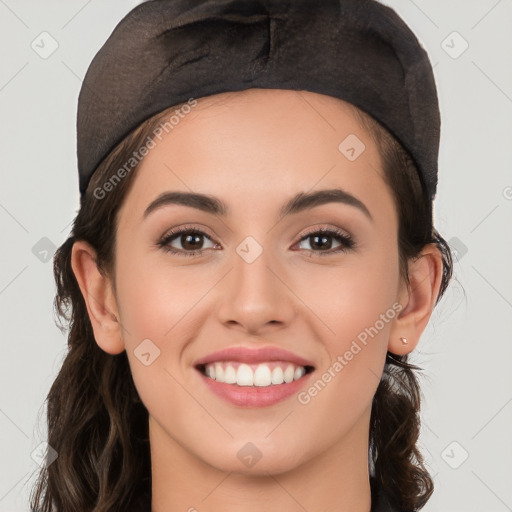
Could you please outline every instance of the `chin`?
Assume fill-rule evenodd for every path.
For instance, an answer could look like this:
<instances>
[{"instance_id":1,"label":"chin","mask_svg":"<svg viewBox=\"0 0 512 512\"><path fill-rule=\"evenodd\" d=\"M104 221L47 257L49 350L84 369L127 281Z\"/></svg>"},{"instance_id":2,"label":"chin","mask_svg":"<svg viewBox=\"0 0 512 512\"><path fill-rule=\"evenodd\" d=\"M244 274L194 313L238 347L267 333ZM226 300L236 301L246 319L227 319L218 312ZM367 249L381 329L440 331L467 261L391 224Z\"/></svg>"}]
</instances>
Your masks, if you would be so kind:
<instances>
[{"instance_id":1,"label":"chin","mask_svg":"<svg viewBox=\"0 0 512 512\"><path fill-rule=\"evenodd\" d=\"M274 445L268 446L268 441L265 449L265 441L263 438L260 443L257 439L253 442L249 441L243 442L238 441L229 446L224 450L213 454L209 457L205 457L205 451L201 455L201 459L207 464L223 472L249 476L258 476L265 477L270 474L276 475L293 470L303 463L304 453L291 445L288 449L281 445L278 449Z\"/></svg>"}]
</instances>

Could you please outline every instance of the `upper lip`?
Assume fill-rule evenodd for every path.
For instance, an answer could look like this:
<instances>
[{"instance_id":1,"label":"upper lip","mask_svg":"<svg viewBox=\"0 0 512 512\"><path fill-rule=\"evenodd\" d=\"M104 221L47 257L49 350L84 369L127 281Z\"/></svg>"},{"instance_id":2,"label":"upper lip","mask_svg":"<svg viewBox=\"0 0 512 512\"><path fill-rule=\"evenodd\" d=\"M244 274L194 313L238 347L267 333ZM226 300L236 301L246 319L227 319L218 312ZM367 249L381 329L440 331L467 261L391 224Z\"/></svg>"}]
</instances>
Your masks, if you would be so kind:
<instances>
[{"instance_id":1,"label":"upper lip","mask_svg":"<svg viewBox=\"0 0 512 512\"><path fill-rule=\"evenodd\" d=\"M205 365L210 363L222 361L236 361L249 364L253 364L262 363L270 361L288 361L300 366L313 366L312 362L289 351L281 348L271 346L255 348L250 348L242 346L234 346L214 352L196 361L195 366Z\"/></svg>"}]
</instances>

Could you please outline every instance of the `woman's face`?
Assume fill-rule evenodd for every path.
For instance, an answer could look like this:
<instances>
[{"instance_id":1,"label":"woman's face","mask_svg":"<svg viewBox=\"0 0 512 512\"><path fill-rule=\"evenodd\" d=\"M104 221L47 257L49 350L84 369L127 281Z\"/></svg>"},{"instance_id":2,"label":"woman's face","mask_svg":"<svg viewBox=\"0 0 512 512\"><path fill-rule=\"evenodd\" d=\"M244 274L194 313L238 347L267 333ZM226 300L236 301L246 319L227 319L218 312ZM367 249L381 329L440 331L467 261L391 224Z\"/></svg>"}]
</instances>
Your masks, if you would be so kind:
<instances>
[{"instance_id":1,"label":"woman's face","mask_svg":"<svg viewBox=\"0 0 512 512\"><path fill-rule=\"evenodd\" d=\"M192 459L225 471L278 474L326 454L335 463L339 456L356 459L367 447L371 403L382 373L391 328L399 310L398 222L392 196L384 181L377 146L355 118L350 106L334 98L304 91L254 89L204 98L168 132L163 134L143 160L119 214L115 259L117 314L123 329L123 340L137 389L149 413L152 452L161 465ZM211 200L188 199L188 205L162 201L157 208L150 205L164 193L206 194ZM218 381L204 374L197 365L207 358L214 364L206 368ZM170 230L185 230L160 244ZM215 355L218 351L241 348L240 352ZM325 190L338 191L338 195L316 195Z\"/></svg>"}]
</instances>

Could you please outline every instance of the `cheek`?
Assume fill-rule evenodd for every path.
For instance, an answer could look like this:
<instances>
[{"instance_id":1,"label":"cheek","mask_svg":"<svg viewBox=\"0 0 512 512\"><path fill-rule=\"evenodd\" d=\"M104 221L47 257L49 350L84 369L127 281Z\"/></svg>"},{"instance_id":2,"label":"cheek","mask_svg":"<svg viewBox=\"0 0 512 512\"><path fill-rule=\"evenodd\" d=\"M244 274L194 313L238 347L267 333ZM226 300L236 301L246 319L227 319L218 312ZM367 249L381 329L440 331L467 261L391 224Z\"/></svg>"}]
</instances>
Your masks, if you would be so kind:
<instances>
[{"instance_id":1,"label":"cheek","mask_svg":"<svg viewBox=\"0 0 512 512\"><path fill-rule=\"evenodd\" d=\"M123 326L123 338L135 385L142 401L152 416L158 418L170 410L181 409L186 406L186 396L178 382L182 380L179 367L183 350L188 338L184 333L189 320L193 316L194 306L205 293L204 288L192 273L166 266L164 257L160 256L150 257L132 252L128 258L120 258L117 270L119 310Z\"/></svg>"},{"instance_id":2,"label":"cheek","mask_svg":"<svg viewBox=\"0 0 512 512\"><path fill-rule=\"evenodd\" d=\"M385 338L390 326L389 320L382 326L381 317L387 313L387 320L392 319L395 311L392 307L396 300L399 282L398 255L395 248L382 246L381 250L371 251L367 249L360 255L352 255L338 266L314 265L309 264L302 272L296 272L294 289L305 304L315 315L323 326L323 340L329 340L330 353L338 353L353 339L378 322L377 326Z\"/></svg>"},{"instance_id":3,"label":"cheek","mask_svg":"<svg viewBox=\"0 0 512 512\"><path fill-rule=\"evenodd\" d=\"M213 276L202 280L200 275L192 270L178 267L167 262L163 251L158 250L150 255L135 252L131 252L129 257L120 258L117 270L118 294L120 313L126 330L123 335L127 344L134 347L145 338L151 338L157 346L162 348L178 327L174 328L200 300L202 296L214 282Z\"/></svg>"},{"instance_id":4,"label":"cheek","mask_svg":"<svg viewBox=\"0 0 512 512\"><path fill-rule=\"evenodd\" d=\"M390 329L396 314L396 293L398 274L398 264L394 259L395 255L391 249L388 255L376 254L348 268L331 269L321 281L322 270L318 269L317 274L309 272L310 292L308 296L308 305L322 321L319 330L324 347L329 351L330 361L319 370L316 378L300 397L299 401L309 413L306 423L312 431L330 425L325 432L325 438L331 440L342 433L349 431L354 422L369 410L381 377L387 350Z\"/></svg>"},{"instance_id":5,"label":"cheek","mask_svg":"<svg viewBox=\"0 0 512 512\"><path fill-rule=\"evenodd\" d=\"M306 303L320 320L318 331L331 361L319 371L320 382L304 396L304 402L310 399L315 401L320 420L323 411L328 411L336 417L338 426L361 413L369 406L380 380L385 360L392 323L397 314L398 262L398 253L392 246L381 246L383 250L367 251L359 257L348 258L346 265L335 268L317 267L308 271L308 285L302 283L302 296L307 297Z\"/></svg>"},{"instance_id":6,"label":"cheek","mask_svg":"<svg viewBox=\"0 0 512 512\"><path fill-rule=\"evenodd\" d=\"M187 267L179 267L167 261L165 254L142 254L133 249L137 245L133 243L131 251L126 252L130 257L119 257L117 268L118 307L123 328L123 337L134 380L141 397L149 409L152 403L163 391L172 397L180 396L179 386L172 376L181 374L181 366L186 363L182 353L189 342L197 333L200 322L197 315L202 301L218 280L217 274L210 269L191 266Z\"/></svg>"}]
</instances>

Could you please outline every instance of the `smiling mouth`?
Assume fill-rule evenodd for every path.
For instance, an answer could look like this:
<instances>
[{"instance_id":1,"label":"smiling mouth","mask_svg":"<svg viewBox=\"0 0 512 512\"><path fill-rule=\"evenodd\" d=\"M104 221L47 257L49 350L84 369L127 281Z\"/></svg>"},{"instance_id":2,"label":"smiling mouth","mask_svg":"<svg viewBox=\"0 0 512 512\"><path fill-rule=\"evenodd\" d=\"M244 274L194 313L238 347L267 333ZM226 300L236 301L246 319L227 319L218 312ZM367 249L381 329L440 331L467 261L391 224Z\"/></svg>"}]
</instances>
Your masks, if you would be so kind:
<instances>
[{"instance_id":1,"label":"smiling mouth","mask_svg":"<svg viewBox=\"0 0 512 512\"><path fill-rule=\"evenodd\" d=\"M236 386L257 387L267 387L287 384L300 379L314 370L313 366L303 366L284 361L274 361L256 364L248 364L237 361L221 361L213 363L196 365L196 369L205 376L220 383L231 384Z\"/></svg>"}]
</instances>

